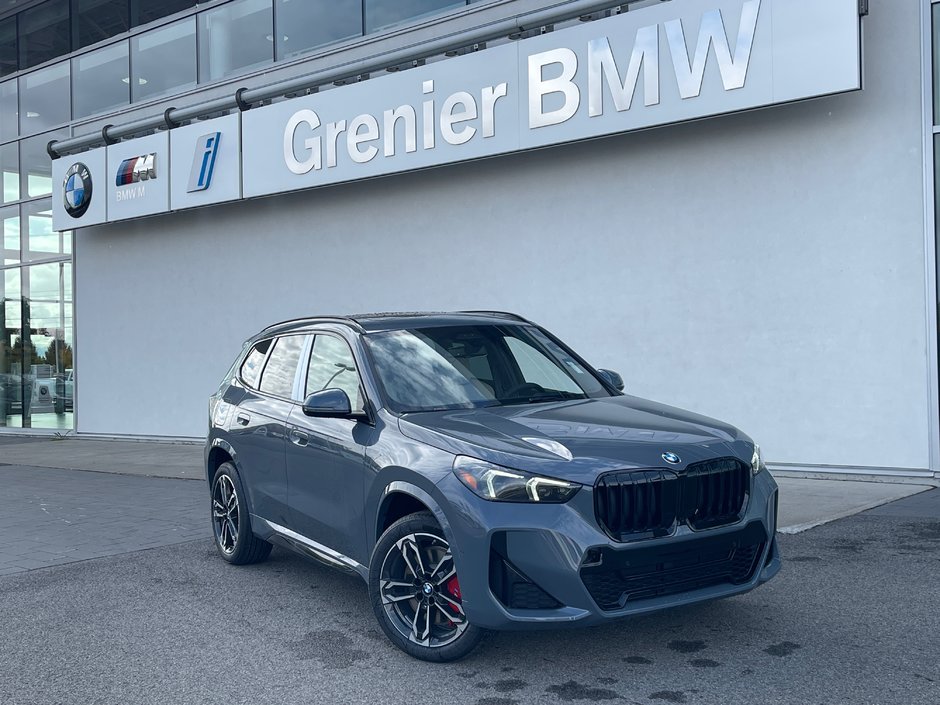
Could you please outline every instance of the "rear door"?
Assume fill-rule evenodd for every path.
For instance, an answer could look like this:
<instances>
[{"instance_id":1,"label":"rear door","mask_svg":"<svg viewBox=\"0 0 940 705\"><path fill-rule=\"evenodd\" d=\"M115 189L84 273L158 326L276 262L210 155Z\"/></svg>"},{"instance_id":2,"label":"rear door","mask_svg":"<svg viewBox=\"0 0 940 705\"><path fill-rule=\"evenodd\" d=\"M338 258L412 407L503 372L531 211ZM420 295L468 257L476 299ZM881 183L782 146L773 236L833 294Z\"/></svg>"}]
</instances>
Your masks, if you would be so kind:
<instances>
[{"instance_id":1,"label":"rear door","mask_svg":"<svg viewBox=\"0 0 940 705\"><path fill-rule=\"evenodd\" d=\"M290 521L287 499L287 477L285 463L286 425L292 404L291 399L299 362L307 337L303 335L291 335L260 342L251 350L242 365L239 376L246 390L243 398L234 411L230 424L230 431L237 456L238 469L253 513L284 526Z\"/></svg>"},{"instance_id":2,"label":"rear door","mask_svg":"<svg viewBox=\"0 0 940 705\"><path fill-rule=\"evenodd\" d=\"M331 549L366 564L364 533L364 447L374 430L369 424L358 420L306 417L299 403L292 408L288 421L287 468L292 526L296 531ZM316 332L309 356L305 361L300 398L324 389L343 389L349 397L353 411L363 411L364 399L358 366L348 343L340 335L328 332Z\"/></svg>"}]
</instances>

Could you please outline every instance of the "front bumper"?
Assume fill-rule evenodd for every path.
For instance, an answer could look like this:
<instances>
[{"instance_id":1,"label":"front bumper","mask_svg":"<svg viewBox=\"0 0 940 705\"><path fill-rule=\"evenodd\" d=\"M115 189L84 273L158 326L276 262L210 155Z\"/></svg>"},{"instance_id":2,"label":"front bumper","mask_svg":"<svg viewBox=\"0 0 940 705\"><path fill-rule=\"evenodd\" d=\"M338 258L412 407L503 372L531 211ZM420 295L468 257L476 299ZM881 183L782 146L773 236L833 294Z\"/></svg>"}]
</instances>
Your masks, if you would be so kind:
<instances>
[{"instance_id":1,"label":"front bumper","mask_svg":"<svg viewBox=\"0 0 940 705\"><path fill-rule=\"evenodd\" d=\"M567 504L519 504L484 501L473 494L452 475L443 479L437 487L445 497L444 512L448 519L464 608L471 624L490 629L528 629L569 625L588 626L627 616L744 593L771 579L782 567L775 537L777 485L766 470L753 479L745 512L735 524L697 531L681 523L670 536L623 543L614 541L597 526L592 487L585 487ZM514 599L507 599L507 576L532 583L518 587Z\"/></svg>"}]
</instances>

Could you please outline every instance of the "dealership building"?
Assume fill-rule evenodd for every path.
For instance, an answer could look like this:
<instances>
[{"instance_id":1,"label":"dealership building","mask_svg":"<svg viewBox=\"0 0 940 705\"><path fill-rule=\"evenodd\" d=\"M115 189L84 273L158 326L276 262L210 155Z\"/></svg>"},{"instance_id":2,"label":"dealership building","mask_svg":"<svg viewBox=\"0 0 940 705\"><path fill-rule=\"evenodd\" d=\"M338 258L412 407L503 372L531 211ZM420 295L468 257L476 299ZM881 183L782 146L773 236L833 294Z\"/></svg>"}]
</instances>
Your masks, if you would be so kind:
<instances>
[{"instance_id":1,"label":"dealership building","mask_svg":"<svg viewBox=\"0 0 940 705\"><path fill-rule=\"evenodd\" d=\"M275 321L312 315L380 311L495 309L516 312L554 332L594 365L621 372L628 392L729 421L759 441L772 469L940 479L935 161L940 154L940 4L924 0L645 0L623 3L576 0L174 0L13 0L0 9L0 162L3 174L0 334L0 433L198 439L207 431L207 401L247 337Z\"/></svg>"}]
</instances>

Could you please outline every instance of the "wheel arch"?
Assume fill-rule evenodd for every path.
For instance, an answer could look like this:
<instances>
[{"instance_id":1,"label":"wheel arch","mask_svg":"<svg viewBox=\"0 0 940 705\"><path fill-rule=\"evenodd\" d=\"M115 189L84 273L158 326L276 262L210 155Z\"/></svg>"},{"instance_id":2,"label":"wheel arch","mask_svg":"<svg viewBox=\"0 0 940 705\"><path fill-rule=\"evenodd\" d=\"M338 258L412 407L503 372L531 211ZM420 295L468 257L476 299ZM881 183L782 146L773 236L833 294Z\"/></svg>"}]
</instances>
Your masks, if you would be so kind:
<instances>
[{"instance_id":1,"label":"wheel arch","mask_svg":"<svg viewBox=\"0 0 940 705\"><path fill-rule=\"evenodd\" d=\"M427 491L407 481L396 480L389 483L385 488L378 506L371 536L371 549L375 546L381 536L390 525L404 516L421 511L429 511L433 514L443 530L448 541L452 543L452 531L449 521L440 506Z\"/></svg>"},{"instance_id":2,"label":"wheel arch","mask_svg":"<svg viewBox=\"0 0 940 705\"><path fill-rule=\"evenodd\" d=\"M207 482L211 485L212 480L216 472L221 465L226 462L230 462L237 468L237 455L235 449L226 440L219 438L212 439L206 461L206 476Z\"/></svg>"}]
</instances>

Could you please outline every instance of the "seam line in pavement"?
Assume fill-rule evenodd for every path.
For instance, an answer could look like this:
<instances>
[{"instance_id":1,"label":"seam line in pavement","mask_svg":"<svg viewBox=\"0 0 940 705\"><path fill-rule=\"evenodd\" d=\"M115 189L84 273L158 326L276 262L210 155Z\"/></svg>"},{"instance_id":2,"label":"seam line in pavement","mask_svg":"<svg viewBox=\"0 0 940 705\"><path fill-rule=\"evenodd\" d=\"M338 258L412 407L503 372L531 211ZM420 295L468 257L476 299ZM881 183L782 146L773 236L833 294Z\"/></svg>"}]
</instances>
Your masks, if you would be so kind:
<instances>
[{"instance_id":1,"label":"seam line in pavement","mask_svg":"<svg viewBox=\"0 0 940 705\"><path fill-rule=\"evenodd\" d=\"M11 467L58 470L82 472L92 473L102 475L115 475L125 477L138 477L154 479L182 480L187 481L205 481L205 477L187 477L164 475L156 475L140 473L126 472L107 470L98 470L57 465L36 465L26 464L0 463L0 467Z\"/></svg>"}]
</instances>

